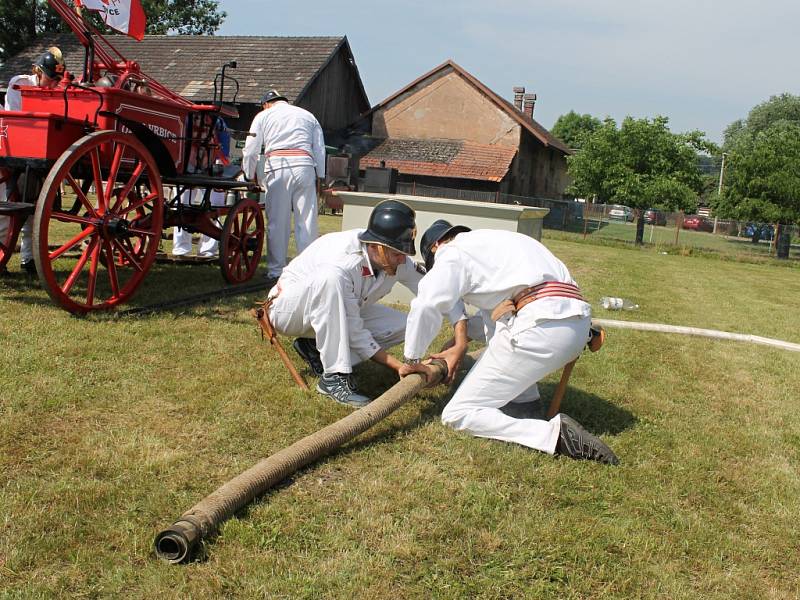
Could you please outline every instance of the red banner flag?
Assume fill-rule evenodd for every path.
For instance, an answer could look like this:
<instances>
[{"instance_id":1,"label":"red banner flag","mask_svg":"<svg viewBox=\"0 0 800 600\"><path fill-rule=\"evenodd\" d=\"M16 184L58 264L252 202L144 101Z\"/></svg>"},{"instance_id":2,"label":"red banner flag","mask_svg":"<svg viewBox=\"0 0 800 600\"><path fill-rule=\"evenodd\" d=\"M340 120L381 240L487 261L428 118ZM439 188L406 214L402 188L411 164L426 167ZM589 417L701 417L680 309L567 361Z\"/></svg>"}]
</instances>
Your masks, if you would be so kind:
<instances>
[{"instance_id":1,"label":"red banner flag","mask_svg":"<svg viewBox=\"0 0 800 600\"><path fill-rule=\"evenodd\" d=\"M138 40L142 40L144 35L146 19L140 0L75 0L76 7L82 7L99 13L101 18L109 27L126 34Z\"/></svg>"}]
</instances>

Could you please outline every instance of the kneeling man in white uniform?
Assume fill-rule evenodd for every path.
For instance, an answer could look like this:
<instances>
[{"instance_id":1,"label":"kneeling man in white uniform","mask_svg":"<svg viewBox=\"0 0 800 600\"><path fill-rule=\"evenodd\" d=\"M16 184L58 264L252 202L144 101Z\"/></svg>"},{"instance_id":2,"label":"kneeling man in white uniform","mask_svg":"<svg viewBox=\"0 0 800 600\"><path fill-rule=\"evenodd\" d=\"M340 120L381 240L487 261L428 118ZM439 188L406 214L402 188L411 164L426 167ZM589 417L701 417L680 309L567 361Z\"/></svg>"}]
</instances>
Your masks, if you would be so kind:
<instances>
[{"instance_id":1,"label":"kneeling man in white uniform","mask_svg":"<svg viewBox=\"0 0 800 600\"><path fill-rule=\"evenodd\" d=\"M443 411L442 423L477 436L513 442L548 453L615 464L619 461L608 446L566 415L558 414L550 420L512 418L499 409L531 390L539 380L576 358L589 340L591 308L585 301L565 265L537 240L519 233L495 230L472 230L440 220L434 223L423 235L421 249L428 272L420 284L417 297L412 301L408 318L404 352L406 362L400 371L401 377L416 371L430 376L430 368L420 362L440 328L443 316L462 302L478 307L484 319L487 348L467 375ZM468 339L466 320L455 324L455 348L459 348L458 357L446 359L451 371L466 351Z\"/></svg>"},{"instance_id":2,"label":"kneeling man in white uniform","mask_svg":"<svg viewBox=\"0 0 800 600\"><path fill-rule=\"evenodd\" d=\"M298 337L293 346L319 377L317 391L345 404L358 407L366 405L371 399L358 393L352 375L353 365L369 359L398 372L403 363L387 353L387 349L402 342L405 334L406 313L376 303L399 281L414 294L425 271L410 259L415 253L415 212L400 201L386 200L372 210L367 228L327 234L316 240L288 264L268 296L270 320L278 333ZM455 321L463 317L456 308Z\"/></svg>"}]
</instances>

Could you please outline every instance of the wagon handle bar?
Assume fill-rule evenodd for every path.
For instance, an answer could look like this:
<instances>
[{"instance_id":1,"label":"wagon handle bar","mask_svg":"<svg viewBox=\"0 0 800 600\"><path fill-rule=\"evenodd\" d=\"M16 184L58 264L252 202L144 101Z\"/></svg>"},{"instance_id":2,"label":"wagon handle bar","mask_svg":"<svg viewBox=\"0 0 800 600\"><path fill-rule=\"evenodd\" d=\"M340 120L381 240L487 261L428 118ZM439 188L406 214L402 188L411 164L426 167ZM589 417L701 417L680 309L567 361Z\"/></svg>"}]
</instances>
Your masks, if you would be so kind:
<instances>
[{"instance_id":1,"label":"wagon handle bar","mask_svg":"<svg viewBox=\"0 0 800 600\"><path fill-rule=\"evenodd\" d=\"M99 113L102 109L104 102L103 94L96 90L88 86L81 85L70 81L64 88L63 92L64 108L64 119L68 120L68 95L67 93L70 88L74 87L94 93L99 97L100 102L95 112L93 125L97 127Z\"/></svg>"}]
</instances>

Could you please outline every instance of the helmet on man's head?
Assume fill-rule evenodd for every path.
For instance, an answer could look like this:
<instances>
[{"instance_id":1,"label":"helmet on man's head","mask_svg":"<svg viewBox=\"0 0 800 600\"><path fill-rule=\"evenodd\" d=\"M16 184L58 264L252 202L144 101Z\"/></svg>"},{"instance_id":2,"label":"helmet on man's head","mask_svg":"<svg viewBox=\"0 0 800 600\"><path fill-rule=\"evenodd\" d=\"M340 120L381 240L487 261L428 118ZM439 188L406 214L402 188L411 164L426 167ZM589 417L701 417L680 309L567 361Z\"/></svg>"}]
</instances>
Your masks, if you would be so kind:
<instances>
[{"instance_id":1,"label":"helmet on man's head","mask_svg":"<svg viewBox=\"0 0 800 600\"><path fill-rule=\"evenodd\" d=\"M288 99L285 96L281 94L275 89L270 89L263 95L259 104L263 104L280 100L287 101L288 103Z\"/></svg>"},{"instance_id":2,"label":"helmet on man's head","mask_svg":"<svg viewBox=\"0 0 800 600\"><path fill-rule=\"evenodd\" d=\"M421 239L421 245L420 250L425 263L426 270L430 270L433 266L434 262L434 252L432 252L432 246L437 242L444 239L453 237L459 233L471 231L469 227L458 225L454 226L446 220L441 219L436 221L426 230Z\"/></svg>"},{"instance_id":3,"label":"helmet on man's head","mask_svg":"<svg viewBox=\"0 0 800 600\"><path fill-rule=\"evenodd\" d=\"M44 73L49 79L60 79L64 73L65 67L63 57L60 50L56 47L51 47L37 58L33 65Z\"/></svg>"},{"instance_id":4,"label":"helmet on man's head","mask_svg":"<svg viewBox=\"0 0 800 600\"><path fill-rule=\"evenodd\" d=\"M394 200L384 200L375 207L369 217L367 230L358 235L362 242L384 245L404 254L411 256L415 255L415 248L414 241L416 233L415 212L412 208L401 202Z\"/></svg>"}]
</instances>

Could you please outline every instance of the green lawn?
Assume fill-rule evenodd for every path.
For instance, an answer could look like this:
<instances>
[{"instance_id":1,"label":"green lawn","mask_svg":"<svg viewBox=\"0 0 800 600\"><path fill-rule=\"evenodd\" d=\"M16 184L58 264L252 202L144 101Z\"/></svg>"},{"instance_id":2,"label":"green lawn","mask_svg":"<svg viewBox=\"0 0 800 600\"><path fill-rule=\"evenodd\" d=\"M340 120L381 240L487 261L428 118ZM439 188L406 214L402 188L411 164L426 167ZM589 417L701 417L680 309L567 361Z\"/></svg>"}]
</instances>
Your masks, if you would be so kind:
<instances>
[{"instance_id":1,"label":"green lawn","mask_svg":"<svg viewBox=\"0 0 800 600\"><path fill-rule=\"evenodd\" d=\"M296 388L248 314L258 294L142 317L73 317L55 308L37 283L19 275L13 261L10 276L0 279L0 597L268 598L787 598L800 596L800 525L800 411L800 354L747 344L613 329L603 350L578 361L562 409L608 442L623 462L618 468L554 458L512 445L469 437L442 427L438 417L449 396L444 386L431 389L334 455L302 471L225 524L196 563L172 567L153 558L154 535L214 489L263 458L349 413L349 409ZM600 317L633 319L736 331L800 342L800 279L797 268L670 254L545 236L545 242L568 265ZM158 265L146 280L132 307L221 286L215 266ZM376 396L393 383L393 377L370 363L356 369L365 392ZM639 311L620 314L598 308L602 295L628 296L642 306ZM553 393L557 374L540 386L546 399ZM338 229L340 218L325 216L323 231Z\"/></svg>"},{"instance_id":2,"label":"green lawn","mask_svg":"<svg viewBox=\"0 0 800 600\"><path fill-rule=\"evenodd\" d=\"M692 249L708 250L727 256L739 256L766 257L774 253L770 242L765 239L754 245L749 237L738 237L684 229L676 230L674 223L667 226L645 225L643 241L647 244L666 249L673 247ZM635 238L636 223L589 219L586 225L586 237L593 239L633 242ZM583 239L584 225L582 222L573 227L570 234L552 232L552 234ZM795 236L790 253L792 259L800 258L800 247Z\"/></svg>"}]
</instances>

